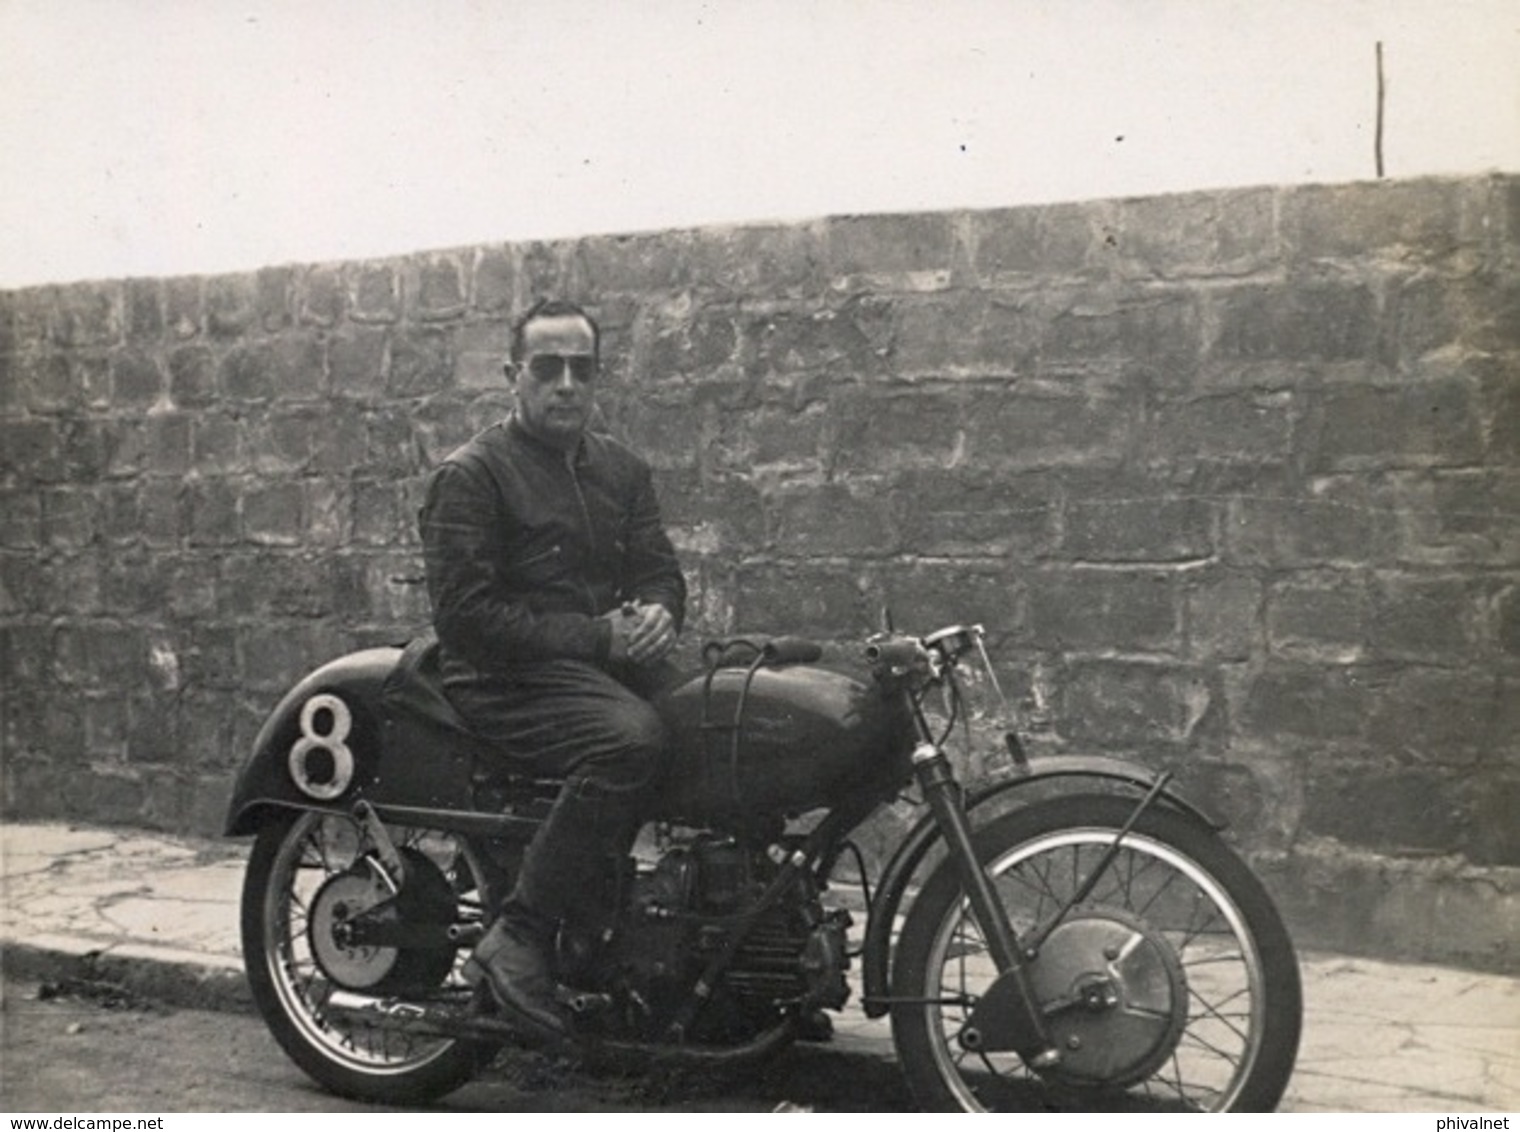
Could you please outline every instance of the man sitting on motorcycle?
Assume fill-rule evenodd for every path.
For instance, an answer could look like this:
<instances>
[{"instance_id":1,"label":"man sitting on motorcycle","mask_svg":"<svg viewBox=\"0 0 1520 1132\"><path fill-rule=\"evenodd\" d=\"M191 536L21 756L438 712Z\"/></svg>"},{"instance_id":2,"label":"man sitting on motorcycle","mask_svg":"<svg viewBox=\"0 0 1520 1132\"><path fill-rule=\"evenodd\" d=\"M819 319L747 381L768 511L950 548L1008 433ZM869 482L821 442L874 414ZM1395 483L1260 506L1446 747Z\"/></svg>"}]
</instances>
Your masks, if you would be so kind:
<instances>
[{"instance_id":1,"label":"man sitting on motorcycle","mask_svg":"<svg viewBox=\"0 0 1520 1132\"><path fill-rule=\"evenodd\" d=\"M683 620L686 588L671 542L663 528L648 465L626 446L587 428L599 375L599 328L585 311L569 302L545 301L514 323L505 374L516 396L516 411L451 454L433 473L419 520L445 689L460 712L508 761L566 781L547 819L529 845L512 892L463 969L466 979L487 986L503 1013L531 1036L562 1037L569 1025L556 997L548 956L558 922L575 909L576 900L601 889L608 856L627 857L641 820L641 802L660 772L666 745L664 725L646 699L664 677Z\"/></svg>"}]
</instances>

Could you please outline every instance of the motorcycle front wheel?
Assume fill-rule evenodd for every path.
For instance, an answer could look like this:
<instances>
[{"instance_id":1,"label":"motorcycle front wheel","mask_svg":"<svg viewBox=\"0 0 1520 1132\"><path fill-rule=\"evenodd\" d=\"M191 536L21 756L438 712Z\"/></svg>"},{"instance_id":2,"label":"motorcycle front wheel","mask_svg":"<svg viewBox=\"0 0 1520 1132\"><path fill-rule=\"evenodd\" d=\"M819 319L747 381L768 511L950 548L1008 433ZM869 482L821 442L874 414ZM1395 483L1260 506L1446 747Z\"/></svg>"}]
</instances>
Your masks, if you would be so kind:
<instances>
[{"instance_id":1,"label":"motorcycle front wheel","mask_svg":"<svg viewBox=\"0 0 1520 1132\"><path fill-rule=\"evenodd\" d=\"M1215 833L1187 815L1153 808L1141 816L1084 900L1074 901L1079 889L1105 856L1136 804L1110 795L1049 799L1000 816L974 834L974 844L1022 944L1056 923L1025 970L1060 1062L1037 1072L1011 1051L989 1049L969 1019L998 975L951 860L943 861L930 876L908 914L894 954L892 1029L902 1067L917 1101L927 1109L981 1111L1270 1111L1283 1095L1296 1055L1303 1013L1298 966L1287 931L1259 880Z\"/></svg>"},{"instance_id":2,"label":"motorcycle front wheel","mask_svg":"<svg viewBox=\"0 0 1520 1132\"><path fill-rule=\"evenodd\" d=\"M413 998L464 999L468 993L457 971L462 957L451 949L419 950L353 945L342 936L342 923L362 914L423 918L436 924L479 922L490 903L483 869L468 845L445 831L387 827L407 866L408 885L399 896L388 889L365 858L371 850L360 827L344 814L292 813L278 817L259 831L245 873L241 905L241 931L245 966L254 1002L280 1046L305 1073L333 1093L377 1103L412 1103L442 1096L469 1081L494 1055L496 1046L414 1032L387 1023L386 1012Z\"/></svg>"}]
</instances>

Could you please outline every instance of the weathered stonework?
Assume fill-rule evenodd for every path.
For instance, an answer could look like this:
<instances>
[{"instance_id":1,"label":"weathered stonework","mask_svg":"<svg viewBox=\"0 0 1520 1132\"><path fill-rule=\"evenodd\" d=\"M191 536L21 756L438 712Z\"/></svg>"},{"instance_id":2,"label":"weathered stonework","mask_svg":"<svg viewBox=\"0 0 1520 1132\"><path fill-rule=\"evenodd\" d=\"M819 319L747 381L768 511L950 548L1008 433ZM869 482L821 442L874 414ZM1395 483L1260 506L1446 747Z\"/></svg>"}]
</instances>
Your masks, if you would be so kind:
<instances>
[{"instance_id":1,"label":"weathered stonework","mask_svg":"<svg viewBox=\"0 0 1520 1132\"><path fill-rule=\"evenodd\" d=\"M0 679L5 814L216 831L234 769L279 691L319 660L357 645L405 639L428 620L413 516L431 464L508 407L499 372L509 315L547 291L587 303L604 323L606 425L648 454L693 587L692 640L735 632L806 632L848 649L891 607L899 627L984 621L1037 751L1106 751L1169 767L1261 863L1307 943L1512 968L1520 949L1520 235L1520 178L1492 177L1192 193L1181 196L498 245L358 263L280 266L238 276L78 283L0 293ZM991 744L968 769L993 775L1004 757ZM864 838L873 856L890 839L893 818Z\"/></svg>"}]
</instances>

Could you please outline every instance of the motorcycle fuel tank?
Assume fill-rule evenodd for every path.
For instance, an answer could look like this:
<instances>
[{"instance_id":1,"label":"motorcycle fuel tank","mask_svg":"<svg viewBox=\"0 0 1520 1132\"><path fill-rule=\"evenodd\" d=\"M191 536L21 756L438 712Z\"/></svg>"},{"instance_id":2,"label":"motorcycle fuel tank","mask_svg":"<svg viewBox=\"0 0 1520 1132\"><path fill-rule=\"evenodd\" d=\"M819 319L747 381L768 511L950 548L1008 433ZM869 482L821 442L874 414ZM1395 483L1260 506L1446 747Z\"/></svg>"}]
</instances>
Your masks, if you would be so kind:
<instances>
[{"instance_id":1,"label":"motorcycle fuel tank","mask_svg":"<svg viewBox=\"0 0 1520 1132\"><path fill-rule=\"evenodd\" d=\"M661 817L697 823L713 822L732 815L795 814L835 803L846 793L876 780L884 797L899 787L907 768L913 733L905 708L873 687L842 673L806 664L748 669L720 668L708 686L706 676L697 676L662 696L656 703L670 733L671 761L658 803Z\"/></svg>"}]
</instances>

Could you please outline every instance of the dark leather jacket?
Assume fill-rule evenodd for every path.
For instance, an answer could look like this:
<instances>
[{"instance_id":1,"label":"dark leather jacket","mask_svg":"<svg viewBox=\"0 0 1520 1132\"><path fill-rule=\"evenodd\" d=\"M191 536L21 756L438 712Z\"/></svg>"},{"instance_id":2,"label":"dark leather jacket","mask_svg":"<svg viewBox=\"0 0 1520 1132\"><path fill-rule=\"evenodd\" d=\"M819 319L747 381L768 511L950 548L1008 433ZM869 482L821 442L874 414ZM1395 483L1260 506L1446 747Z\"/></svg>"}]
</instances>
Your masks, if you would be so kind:
<instances>
[{"instance_id":1,"label":"dark leather jacket","mask_svg":"<svg viewBox=\"0 0 1520 1132\"><path fill-rule=\"evenodd\" d=\"M446 675L509 673L515 666L543 659L566 658L606 664L611 642L611 626L599 617L628 599L661 603L672 613L678 628L683 620L686 588L671 542L663 529L648 465L627 447L604 435L586 433L577 449L568 453L532 437L514 416L484 431L452 454L433 472L420 518L428 587Z\"/></svg>"}]
</instances>

